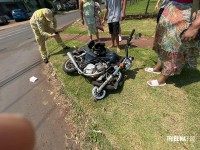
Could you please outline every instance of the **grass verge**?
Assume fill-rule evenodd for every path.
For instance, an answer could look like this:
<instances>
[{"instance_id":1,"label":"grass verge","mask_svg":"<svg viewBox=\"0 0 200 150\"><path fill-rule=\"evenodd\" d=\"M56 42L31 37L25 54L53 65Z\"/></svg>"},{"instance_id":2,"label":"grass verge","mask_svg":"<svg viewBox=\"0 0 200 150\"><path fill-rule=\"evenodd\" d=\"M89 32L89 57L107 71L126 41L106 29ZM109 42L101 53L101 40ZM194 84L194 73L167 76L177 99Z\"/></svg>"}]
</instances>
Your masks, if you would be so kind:
<instances>
[{"instance_id":1,"label":"grass verge","mask_svg":"<svg viewBox=\"0 0 200 150\"><path fill-rule=\"evenodd\" d=\"M199 103L200 95L200 67L198 64L198 70L184 69L181 75L170 78L168 86L157 88L152 88L147 85L146 81L157 78L157 75L144 72L145 67L153 66L157 58L156 54L150 49L131 48L129 52L130 55L136 57L131 70L125 73L125 83L123 87L117 91L109 92L106 98L102 101L94 102L91 98L91 90L93 86L82 76L71 76L64 73L62 69L62 65L66 59L66 51L62 51L60 47L51 52L52 55L50 60L54 66L58 76L64 84L63 92L73 101L73 107L76 111L76 115L70 117L78 125L80 129L84 131L82 135L82 149L103 149L101 150L120 149L128 150L137 149L198 149L200 146L199 138L200 132L200 101ZM144 31L143 35L151 36L154 33L155 25L152 20L147 20L152 23L152 27L145 20L141 21L134 21L125 21L122 24L124 34L129 33L130 28L134 27L138 30L142 30ZM195 141L177 142L171 142L167 140L167 136L176 136L195 137ZM65 33L72 33L76 30L82 31L83 29L74 24L74 25L65 31ZM69 41L68 45L73 46L75 45L79 47L85 44L80 41ZM49 50L53 49L56 45L55 41L50 41L48 44ZM124 50L119 55L125 55Z\"/></svg>"},{"instance_id":2,"label":"grass verge","mask_svg":"<svg viewBox=\"0 0 200 150\"><path fill-rule=\"evenodd\" d=\"M133 28L136 29L136 32L141 32L143 36L145 36L149 37L153 36L155 32L156 20L154 19L148 19L144 20L130 20L122 21L121 23L122 35L129 35L131 31ZM71 26L64 31L63 34L76 34L87 35L87 27L82 25L80 20L78 20ZM103 36L108 36L109 34L108 25L106 24L105 23L104 28L105 32L100 32L100 37Z\"/></svg>"},{"instance_id":3,"label":"grass verge","mask_svg":"<svg viewBox=\"0 0 200 150\"><path fill-rule=\"evenodd\" d=\"M138 0L138 2L136 3L131 3L131 5L129 0L127 3L126 13L127 15L138 14L145 14L147 4L147 0ZM150 14L154 13L154 10L157 0L150 0L150 1L147 13L151 13Z\"/></svg>"}]
</instances>

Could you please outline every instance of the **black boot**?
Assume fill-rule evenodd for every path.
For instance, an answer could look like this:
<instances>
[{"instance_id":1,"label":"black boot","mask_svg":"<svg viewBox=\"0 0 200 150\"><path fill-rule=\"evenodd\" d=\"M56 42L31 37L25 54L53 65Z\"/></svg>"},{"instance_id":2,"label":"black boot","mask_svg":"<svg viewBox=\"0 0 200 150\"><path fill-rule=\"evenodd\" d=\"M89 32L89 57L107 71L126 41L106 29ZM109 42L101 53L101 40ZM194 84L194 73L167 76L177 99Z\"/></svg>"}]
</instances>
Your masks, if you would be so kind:
<instances>
[{"instance_id":1,"label":"black boot","mask_svg":"<svg viewBox=\"0 0 200 150\"><path fill-rule=\"evenodd\" d=\"M46 65L49 61L48 60L48 59L49 58L44 58L43 60Z\"/></svg>"},{"instance_id":2,"label":"black boot","mask_svg":"<svg viewBox=\"0 0 200 150\"><path fill-rule=\"evenodd\" d=\"M70 47L66 46L62 49L70 49Z\"/></svg>"}]
</instances>

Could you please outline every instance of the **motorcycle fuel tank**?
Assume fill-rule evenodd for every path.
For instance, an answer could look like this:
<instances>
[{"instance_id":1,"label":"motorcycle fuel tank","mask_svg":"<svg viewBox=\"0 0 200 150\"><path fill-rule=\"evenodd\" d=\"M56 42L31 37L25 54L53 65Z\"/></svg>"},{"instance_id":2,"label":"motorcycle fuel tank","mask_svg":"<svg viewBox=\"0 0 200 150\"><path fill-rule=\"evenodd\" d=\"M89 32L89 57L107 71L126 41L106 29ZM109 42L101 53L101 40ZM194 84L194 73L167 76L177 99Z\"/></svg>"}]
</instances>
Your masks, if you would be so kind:
<instances>
[{"instance_id":1,"label":"motorcycle fuel tank","mask_svg":"<svg viewBox=\"0 0 200 150\"><path fill-rule=\"evenodd\" d=\"M90 53L86 53L85 58L86 62L87 60L88 62L93 60L96 59L97 56L93 55L95 54Z\"/></svg>"},{"instance_id":2,"label":"motorcycle fuel tank","mask_svg":"<svg viewBox=\"0 0 200 150\"><path fill-rule=\"evenodd\" d=\"M112 63L114 63L119 60L117 59L119 58L117 54L113 52L109 52L111 53L107 53L105 59L106 57L106 60Z\"/></svg>"},{"instance_id":3,"label":"motorcycle fuel tank","mask_svg":"<svg viewBox=\"0 0 200 150\"><path fill-rule=\"evenodd\" d=\"M91 61L99 59L106 61L108 61L112 63L116 63L117 62L119 57L116 53L112 52L105 53L107 54L104 56L97 56L93 53L90 52L85 55L85 60L87 61Z\"/></svg>"}]
</instances>

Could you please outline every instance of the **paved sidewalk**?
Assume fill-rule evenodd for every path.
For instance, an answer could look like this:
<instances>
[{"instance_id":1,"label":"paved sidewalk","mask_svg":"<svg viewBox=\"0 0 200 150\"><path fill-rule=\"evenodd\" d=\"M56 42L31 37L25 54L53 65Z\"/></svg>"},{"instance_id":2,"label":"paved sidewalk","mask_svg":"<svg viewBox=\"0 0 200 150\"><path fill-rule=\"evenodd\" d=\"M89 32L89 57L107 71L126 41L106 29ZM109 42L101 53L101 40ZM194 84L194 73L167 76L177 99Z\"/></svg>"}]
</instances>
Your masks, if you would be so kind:
<instances>
[{"instance_id":1,"label":"paved sidewalk","mask_svg":"<svg viewBox=\"0 0 200 150\"><path fill-rule=\"evenodd\" d=\"M0 31L3 30L7 29L21 25L29 23L29 20L21 22L16 22L13 20L8 21L10 22L10 23L6 25L0 26Z\"/></svg>"}]
</instances>

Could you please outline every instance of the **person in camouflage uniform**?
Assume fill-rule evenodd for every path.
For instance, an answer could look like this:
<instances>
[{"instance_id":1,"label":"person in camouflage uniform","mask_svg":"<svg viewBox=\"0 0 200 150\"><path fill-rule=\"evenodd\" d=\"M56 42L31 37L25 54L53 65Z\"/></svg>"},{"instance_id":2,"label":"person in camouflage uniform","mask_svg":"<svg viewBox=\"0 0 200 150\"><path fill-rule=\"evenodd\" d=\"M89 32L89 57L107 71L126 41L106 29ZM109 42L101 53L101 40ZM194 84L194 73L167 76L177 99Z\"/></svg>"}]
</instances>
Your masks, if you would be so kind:
<instances>
[{"instance_id":1,"label":"person in camouflage uniform","mask_svg":"<svg viewBox=\"0 0 200 150\"><path fill-rule=\"evenodd\" d=\"M30 24L34 34L36 40L39 45L39 50L41 54L41 56L44 61L44 63L48 63L48 52L45 45L45 41L49 38L55 38L56 42L65 49L69 49L71 47L66 46L62 40L57 31L56 33L57 23L56 19L54 16L51 10L46 8L42 8L34 12L30 20Z\"/></svg>"}]
</instances>

